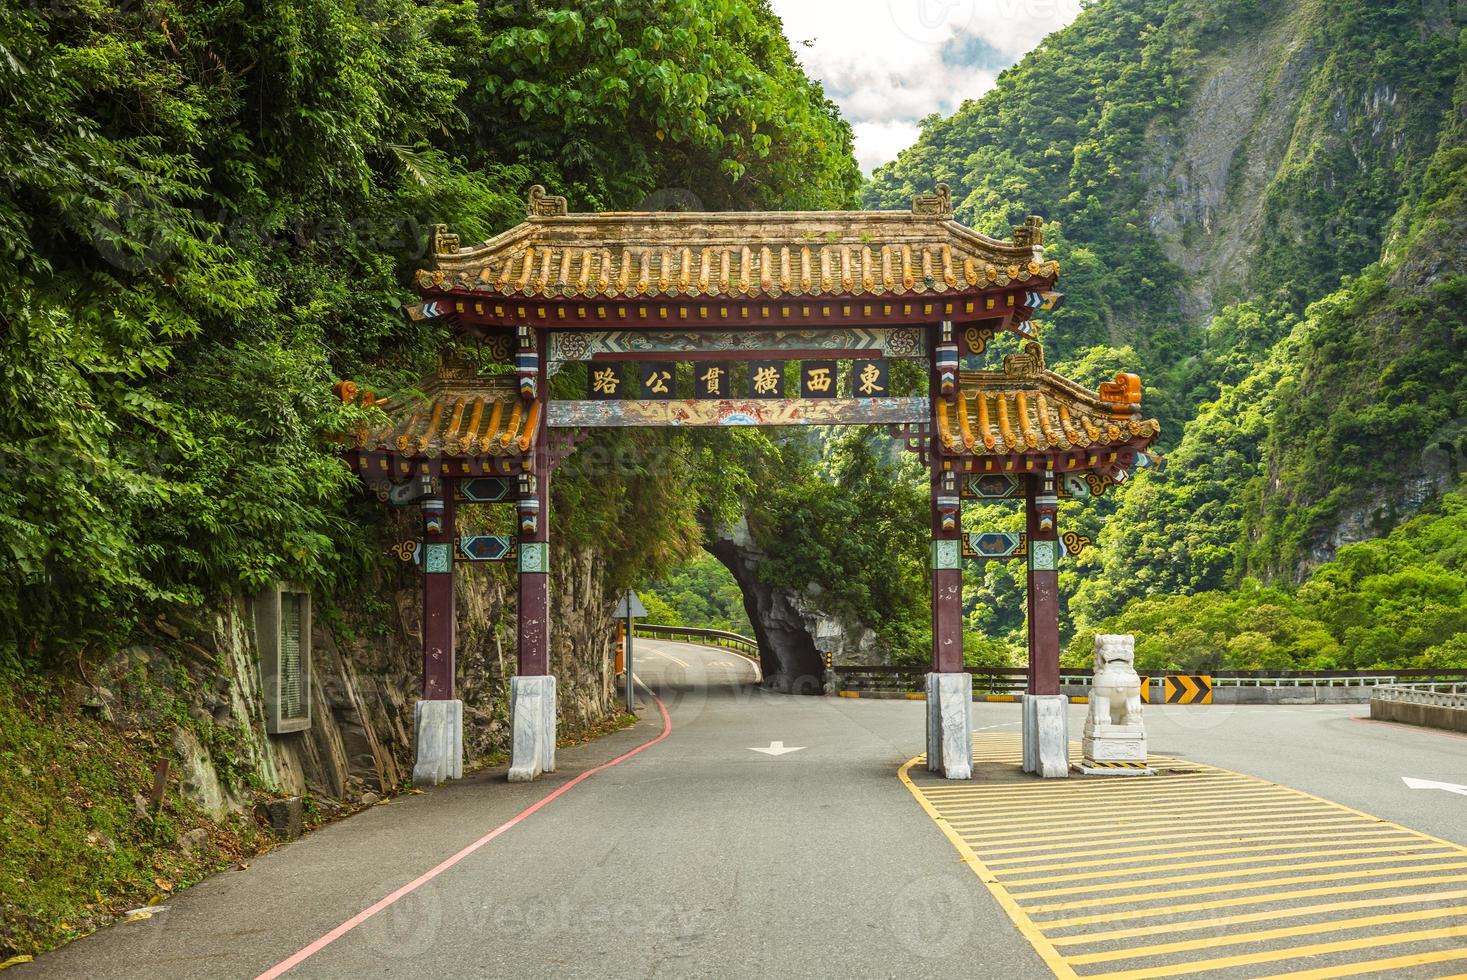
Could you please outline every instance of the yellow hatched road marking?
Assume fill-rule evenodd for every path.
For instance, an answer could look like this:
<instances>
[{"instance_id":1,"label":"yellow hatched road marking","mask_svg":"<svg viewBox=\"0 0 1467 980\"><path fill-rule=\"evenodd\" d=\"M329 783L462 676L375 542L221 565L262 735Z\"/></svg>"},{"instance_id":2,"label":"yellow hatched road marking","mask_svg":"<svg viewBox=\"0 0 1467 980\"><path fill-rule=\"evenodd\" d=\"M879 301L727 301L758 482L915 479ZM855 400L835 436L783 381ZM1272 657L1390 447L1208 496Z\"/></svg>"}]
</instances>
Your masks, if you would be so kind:
<instances>
[{"instance_id":1,"label":"yellow hatched road marking","mask_svg":"<svg viewBox=\"0 0 1467 980\"><path fill-rule=\"evenodd\" d=\"M1355 963L1344 966L1332 967L1274 975L1262 980L1279 980L1283 977L1288 977L1292 980L1328 980L1332 978L1361 975L1369 973L1404 969L1410 967L1428 965L1454 960L1467 959L1467 948L1437 951ZM1459 974L1452 978L1443 978L1443 980L1459 980L1467 974Z\"/></svg>"},{"instance_id":2,"label":"yellow hatched road marking","mask_svg":"<svg viewBox=\"0 0 1467 980\"><path fill-rule=\"evenodd\" d=\"M1411 912L1385 914L1271 929L1224 937L1212 937L1079 955L1069 958L1072 964L1088 964L1146 957L1175 952L1185 952L1222 946L1325 933L1372 926L1418 921L1462 915L1467 909L1461 906L1443 909L1428 909Z\"/></svg>"},{"instance_id":3,"label":"yellow hatched road marking","mask_svg":"<svg viewBox=\"0 0 1467 980\"><path fill-rule=\"evenodd\" d=\"M1267 904L1298 899L1389 890L1402 887L1412 888L1427 885L1467 882L1467 874L1410 878L1391 881L1375 881L1352 885L1273 892L1262 895L1135 909L1128 909L1090 915L1041 920L1041 924L1046 928L1060 928L1081 925L1106 923L1178 913Z\"/></svg>"},{"instance_id":4,"label":"yellow hatched road marking","mask_svg":"<svg viewBox=\"0 0 1467 980\"><path fill-rule=\"evenodd\" d=\"M967 799L974 798L988 799L997 798L1029 799L1040 798L1071 799L1077 797L1091 798L1105 796L1134 795L1153 792L1144 788L1145 779L1115 779L1105 783L1080 785L1070 792L1053 785L1041 785L1028 789L1021 783L977 784L970 787L956 787L933 791L933 800L940 801L955 797ZM1263 781L1219 771L1184 773L1188 785L1258 785Z\"/></svg>"},{"instance_id":5,"label":"yellow hatched road marking","mask_svg":"<svg viewBox=\"0 0 1467 980\"><path fill-rule=\"evenodd\" d=\"M1374 853L1400 850L1392 846L1364 849L1335 847L1339 844L1401 842L1415 840L1414 836L1398 836L1365 838L1330 841L1322 848L1319 840L1287 844L1270 843L1265 847L1208 848L1201 852L1208 860L1194 859L1168 865L1140 864L1135 856L1097 861L1084 860L1031 867L1005 868L994 872L1001 877L1036 873L1045 871L1120 865L1118 870L1054 877L1014 880L1009 883L1015 885L1117 875L1133 875L1143 867L1146 872L1247 863L1285 858L1289 855L1274 853L1283 850L1310 849L1327 854L1345 854ZM1250 858L1211 860L1215 855L1252 854ZM1259 850L1266 850L1268 854L1259 854ZM1176 858L1181 855L1165 855Z\"/></svg>"},{"instance_id":6,"label":"yellow hatched road marking","mask_svg":"<svg viewBox=\"0 0 1467 980\"><path fill-rule=\"evenodd\" d=\"M1262 816L1224 821L1208 819L1182 821L1174 819L1136 822L1112 825L1098 824L1092 825L1097 829L1083 833L1054 832L1043 835L1015 832L1013 836L985 838L985 842L994 844L1015 842L1058 841L1071 844L1087 840L1106 842L1118 839L1135 840L1138 831L1144 831L1148 828L1161 827L1168 830L1168 838L1173 837L1172 830L1205 827L1218 831L1278 830L1283 826L1276 817ZM1288 828L1311 827L1336 827L1348 824L1361 824L1358 819L1345 813L1318 820L1291 820L1286 824ZM990 853L1015 853L1019 851L1042 850L1046 847L1026 847L987 851ZM1125 832L1123 836L1116 836L1117 831Z\"/></svg>"},{"instance_id":7,"label":"yellow hatched road marking","mask_svg":"<svg viewBox=\"0 0 1467 980\"><path fill-rule=\"evenodd\" d=\"M1281 802L1276 805L1241 807L1220 807L1207 812L1239 817L1268 813L1279 820L1314 808L1306 802ZM992 826L1012 826L1013 816L1008 819L949 819L951 823L968 825L976 829ZM1188 808L1155 807L1150 809L1151 814L1184 814L1189 812ZM1024 824L1028 826L1062 826L1067 822L1061 819L1038 821ZM1092 823L1081 824L1081 826L1104 826L1104 821L1098 820Z\"/></svg>"},{"instance_id":8,"label":"yellow hatched road marking","mask_svg":"<svg viewBox=\"0 0 1467 980\"><path fill-rule=\"evenodd\" d=\"M1051 937L1051 942L1056 946L1101 942L1194 930L1257 922L1270 922L1278 919L1299 917L1365 908L1374 908L1452 900L1467 898L1467 888L1449 891L1334 902L1226 916L1213 916L1203 919L1085 933L1061 937ZM1170 906L1155 910L1156 914L1171 915L1179 908ZM1061 920L1051 920L1040 923L1047 928L1056 926ZM1212 909L1211 903L1204 903L1203 908ZM1275 898L1269 897L1263 901L1273 902Z\"/></svg>"},{"instance_id":9,"label":"yellow hatched road marking","mask_svg":"<svg viewBox=\"0 0 1467 980\"><path fill-rule=\"evenodd\" d=\"M1390 863L1401 858L1408 860L1432 860L1445 857L1457 852L1429 842L1419 846L1434 848L1428 851L1368 858L1279 864L1274 866L1167 876L1159 878L1141 878L1131 881L1084 885L1016 893L1016 898L1025 899L1104 891L1112 891L1232 877L1258 876L1277 871L1307 870L1361 866ZM1032 882L1009 882L1009 887L1021 887ZM1269 855L1269 860L1277 860L1278 856ZM1067 876L1064 880L1075 880Z\"/></svg>"},{"instance_id":10,"label":"yellow hatched road marking","mask_svg":"<svg viewBox=\"0 0 1467 980\"><path fill-rule=\"evenodd\" d=\"M1115 963L1121 972L1085 975L1113 980L1228 971L1251 976L1259 964L1370 952L1379 947L1417 945L1392 958L1302 970L1287 976L1347 976L1466 959L1467 908L1467 847L1417 832L1333 802L1244 774L1181 762L1164 775L1127 780L1046 781L920 786L909 775L918 758L901 767L900 778L1057 977L1076 977L1079 968ZM980 760L1016 766L1022 745L1018 735L974 739ZM1382 927L1435 920L1440 926L1380 935ZM1190 961L1198 952L1231 946L1235 954ZM1327 941L1285 946L1289 940L1323 936Z\"/></svg>"},{"instance_id":11,"label":"yellow hatched road marking","mask_svg":"<svg viewBox=\"0 0 1467 980\"><path fill-rule=\"evenodd\" d=\"M1288 833L1248 836L1240 836L1209 831L1182 834L1168 833L1166 838L1175 842L1164 844L1158 843L1087 851L1079 850L1040 854L1024 857L987 861L990 867L1063 857L1102 856L1118 854L1140 854L1157 855L1163 852L1206 846L1209 854L1226 853L1231 851L1210 849L1212 844L1233 844L1275 842L1268 849L1284 849L1296 846L1312 846L1315 841L1326 840L1330 843L1344 843L1353 838L1361 841L1391 839L1382 835L1400 833L1390 828L1357 828L1310 834ZM1123 858L1116 861L1087 861L1086 866L1119 863L1134 864L1134 858ZM1053 852L1052 847L1017 849ZM1052 865L1045 867L1062 868L1070 865ZM1134 840L1133 836L1116 840ZM1178 838L1194 838L1190 840L1175 840Z\"/></svg>"},{"instance_id":12,"label":"yellow hatched road marking","mask_svg":"<svg viewBox=\"0 0 1467 980\"><path fill-rule=\"evenodd\" d=\"M1033 813L1036 805L1044 805L1044 812L1058 814L1093 812L1098 805L1122 814L1130 812L1145 813L1158 796L1153 790L1144 794L1115 800L1093 799L1062 804L1050 804L1040 801L1015 799L998 805L987 803L958 802L938 805L944 812L1005 815L1017 813ZM1169 804L1185 804L1215 800L1244 802L1277 799L1277 792L1273 786L1243 789L1213 790L1202 791L1182 790L1166 798Z\"/></svg>"},{"instance_id":13,"label":"yellow hatched road marking","mask_svg":"<svg viewBox=\"0 0 1467 980\"><path fill-rule=\"evenodd\" d=\"M1120 972L1086 975L1091 980L1139 980L1146 978L1174 976L1235 967L1406 943L1467 936L1467 926L1453 926L1427 930L1368 937L1258 952ZM1459 952L1467 958L1467 948Z\"/></svg>"},{"instance_id":14,"label":"yellow hatched road marking","mask_svg":"<svg viewBox=\"0 0 1467 980\"><path fill-rule=\"evenodd\" d=\"M1436 865L1378 868L1352 872L1323 875L1307 875L1278 878L1262 883L1254 881L1213 886L1205 886L1121 896L1111 896L1089 900L1052 903L1027 907L1030 912L1064 911L1114 904L1119 898L1127 901L1156 900L1215 893L1232 892L1271 887L1282 884L1309 884L1379 877L1393 874L1445 870L1458 870L1467 868L1467 859ZM1461 857L1467 858L1467 851Z\"/></svg>"}]
</instances>

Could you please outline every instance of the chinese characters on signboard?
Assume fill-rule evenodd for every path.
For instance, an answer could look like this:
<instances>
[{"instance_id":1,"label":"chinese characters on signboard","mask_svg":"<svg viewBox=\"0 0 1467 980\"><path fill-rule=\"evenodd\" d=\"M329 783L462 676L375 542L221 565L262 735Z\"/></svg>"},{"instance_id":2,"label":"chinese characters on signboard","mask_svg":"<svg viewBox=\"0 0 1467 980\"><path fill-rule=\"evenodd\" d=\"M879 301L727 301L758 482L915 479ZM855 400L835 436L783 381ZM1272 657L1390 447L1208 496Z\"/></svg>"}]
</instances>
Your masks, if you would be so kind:
<instances>
[{"instance_id":1,"label":"chinese characters on signboard","mask_svg":"<svg viewBox=\"0 0 1467 980\"><path fill-rule=\"evenodd\" d=\"M690 380L693 400L743 398L782 399L786 396L786 360L758 360L737 364L733 362L695 361L683 372L681 390L685 393ZM889 361L884 358L851 359L848 375L843 375L840 360L807 360L798 362L798 395L805 399L832 399L841 397L859 399L891 397ZM588 398L599 400L618 400L629 396L646 400L663 400L679 398L680 388L676 362L650 361L629 363L593 361L587 365ZM627 368L635 366L636 376L628 391Z\"/></svg>"}]
</instances>

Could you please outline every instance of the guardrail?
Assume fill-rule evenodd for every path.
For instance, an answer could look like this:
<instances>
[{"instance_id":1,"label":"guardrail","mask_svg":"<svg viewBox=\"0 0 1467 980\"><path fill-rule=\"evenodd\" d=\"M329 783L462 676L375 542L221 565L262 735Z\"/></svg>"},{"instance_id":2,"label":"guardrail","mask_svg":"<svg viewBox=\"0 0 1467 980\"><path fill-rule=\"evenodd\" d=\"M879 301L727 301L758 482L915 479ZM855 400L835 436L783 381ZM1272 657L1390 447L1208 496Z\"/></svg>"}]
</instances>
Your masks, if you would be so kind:
<instances>
[{"instance_id":1,"label":"guardrail","mask_svg":"<svg viewBox=\"0 0 1467 980\"><path fill-rule=\"evenodd\" d=\"M1415 685L1399 685L1381 686L1371 692L1370 716L1373 720L1406 724L1467 733L1467 682L1441 682Z\"/></svg>"},{"instance_id":2,"label":"guardrail","mask_svg":"<svg viewBox=\"0 0 1467 980\"><path fill-rule=\"evenodd\" d=\"M1439 683L1418 685L1383 685L1372 691L1372 700L1386 700L1404 703L1428 705L1442 707L1467 709L1467 683Z\"/></svg>"},{"instance_id":3,"label":"guardrail","mask_svg":"<svg viewBox=\"0 0 1467 980\"><path fill-rule=\"evenodd\" d=\"M633 636L644 636L648 638L669 640L721 647L742 655L759 663L759 648L756 641L736 633L726 631L688 627L635 623Z\"/></svg>"},{"instance_id":4,"label":"guardrail","mask_svg":"<svg viewBox=\"0 0 1467 980\"><path fill-rule=\"evenodd\" d=\"M847 666L839 665L832 668L836 683L837 692L860 693L916 694L925 692L925 677L929 670L926 666L897 665ZM1023 694L1027 687L1027 670L1023 668L973 668L973 693L978 696ZM1089 684L1088 675L1083 683Z\"/></svg>"},{"instance_id":5,"label":"guardrail","mask_svg":"<svg viewBox=\"0 0 1467 980\"><path fill-rule=\"evenodd\" d=\"M1301 686L1324 687L1375 687L1388 685L1434 683L1467 683L1467 669L1432 670L1428 669L1377 669L1364 671L1217 671L1211 673L1214 687L1292 687Z\"/></svg>"},{"instance_id":6,"label":"guardrail","mask_svg":"<svg viewBox=\"0 0 1467 980\"><path fill-rule=\"evenodd\" d=\"M1388 671L1216 671L1201 676L1210 677L1211 688L1372 688L1408 684L1415 688L1449 686L1467 691L1467 669L1436 670L1403 669ZM924 690L928 667L922 665L833 666L837 691L860 693L916 694ZM1028 672L1022 667L1010 668L971 668L975 695L1013 695L1025 693ZM1060 680L1063 688L1089 688L1093 674L1092 670L1074 668L1063 671ZM1174 671L1150 674L1155 697L1160 700L1166 677L1184 676Z\"/></svg>"}]
</instances>

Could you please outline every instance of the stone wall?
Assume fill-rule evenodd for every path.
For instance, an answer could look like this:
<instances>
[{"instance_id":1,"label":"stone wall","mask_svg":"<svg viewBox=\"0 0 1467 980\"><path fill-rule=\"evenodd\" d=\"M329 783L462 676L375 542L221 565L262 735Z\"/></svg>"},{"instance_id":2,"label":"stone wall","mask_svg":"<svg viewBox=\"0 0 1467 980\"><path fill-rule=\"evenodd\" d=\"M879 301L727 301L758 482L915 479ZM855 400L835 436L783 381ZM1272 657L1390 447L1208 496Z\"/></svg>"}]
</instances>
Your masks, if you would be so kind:
<instances>
[{"instance_id":1,"label":"stone wall","mask_svg":"<svg viewBox=\"0 0 1467 980\"><path fill-rule=\"evenodd\" d=\"M398 790L410 779L414 755L412 717L421 682L420 585L415 570L383 564L337 599L316 595L312 636L311 726L302 732L267 736L251 598L224 597L205 611L178 610L150 625L148 642L126 649L92 671L88 684L77 685L76 698L120 727L171 731L179 789L217 816L251 806L256 795L310 795L320 800L353 803ZM606 592L592 551L556 546L552 556L552 670L558 678L561 736L575 736L618 711L611 656L615 597ZM509 751L507 690L516 662L514 571L506 566L459 566L457 597L459 693L465 704L465 754L468 765Z\"/></svg>"}]
</instances>

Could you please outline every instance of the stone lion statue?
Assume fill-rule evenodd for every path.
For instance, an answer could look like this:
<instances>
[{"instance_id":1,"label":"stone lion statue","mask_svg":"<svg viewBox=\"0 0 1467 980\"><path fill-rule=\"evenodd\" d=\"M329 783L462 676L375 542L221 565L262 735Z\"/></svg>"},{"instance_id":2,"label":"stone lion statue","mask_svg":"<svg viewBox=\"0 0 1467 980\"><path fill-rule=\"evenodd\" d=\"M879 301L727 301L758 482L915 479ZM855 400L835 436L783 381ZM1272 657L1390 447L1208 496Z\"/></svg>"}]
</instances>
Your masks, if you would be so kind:
<instances>
[{"instance_id":1,"label":"stone lion statue","mask_svg":"<svg viewBox=\"0 0 1467 980\"><path fill-rule=\"evenodd\" d=\"M1089 714L1086 727L1110 724L1130 726L1142 724L1140 679L1134 668L1134 637L1130 635L1096 635L1094 642L1094 675L1089 704Z\"/></svg>"}]
</instances>

